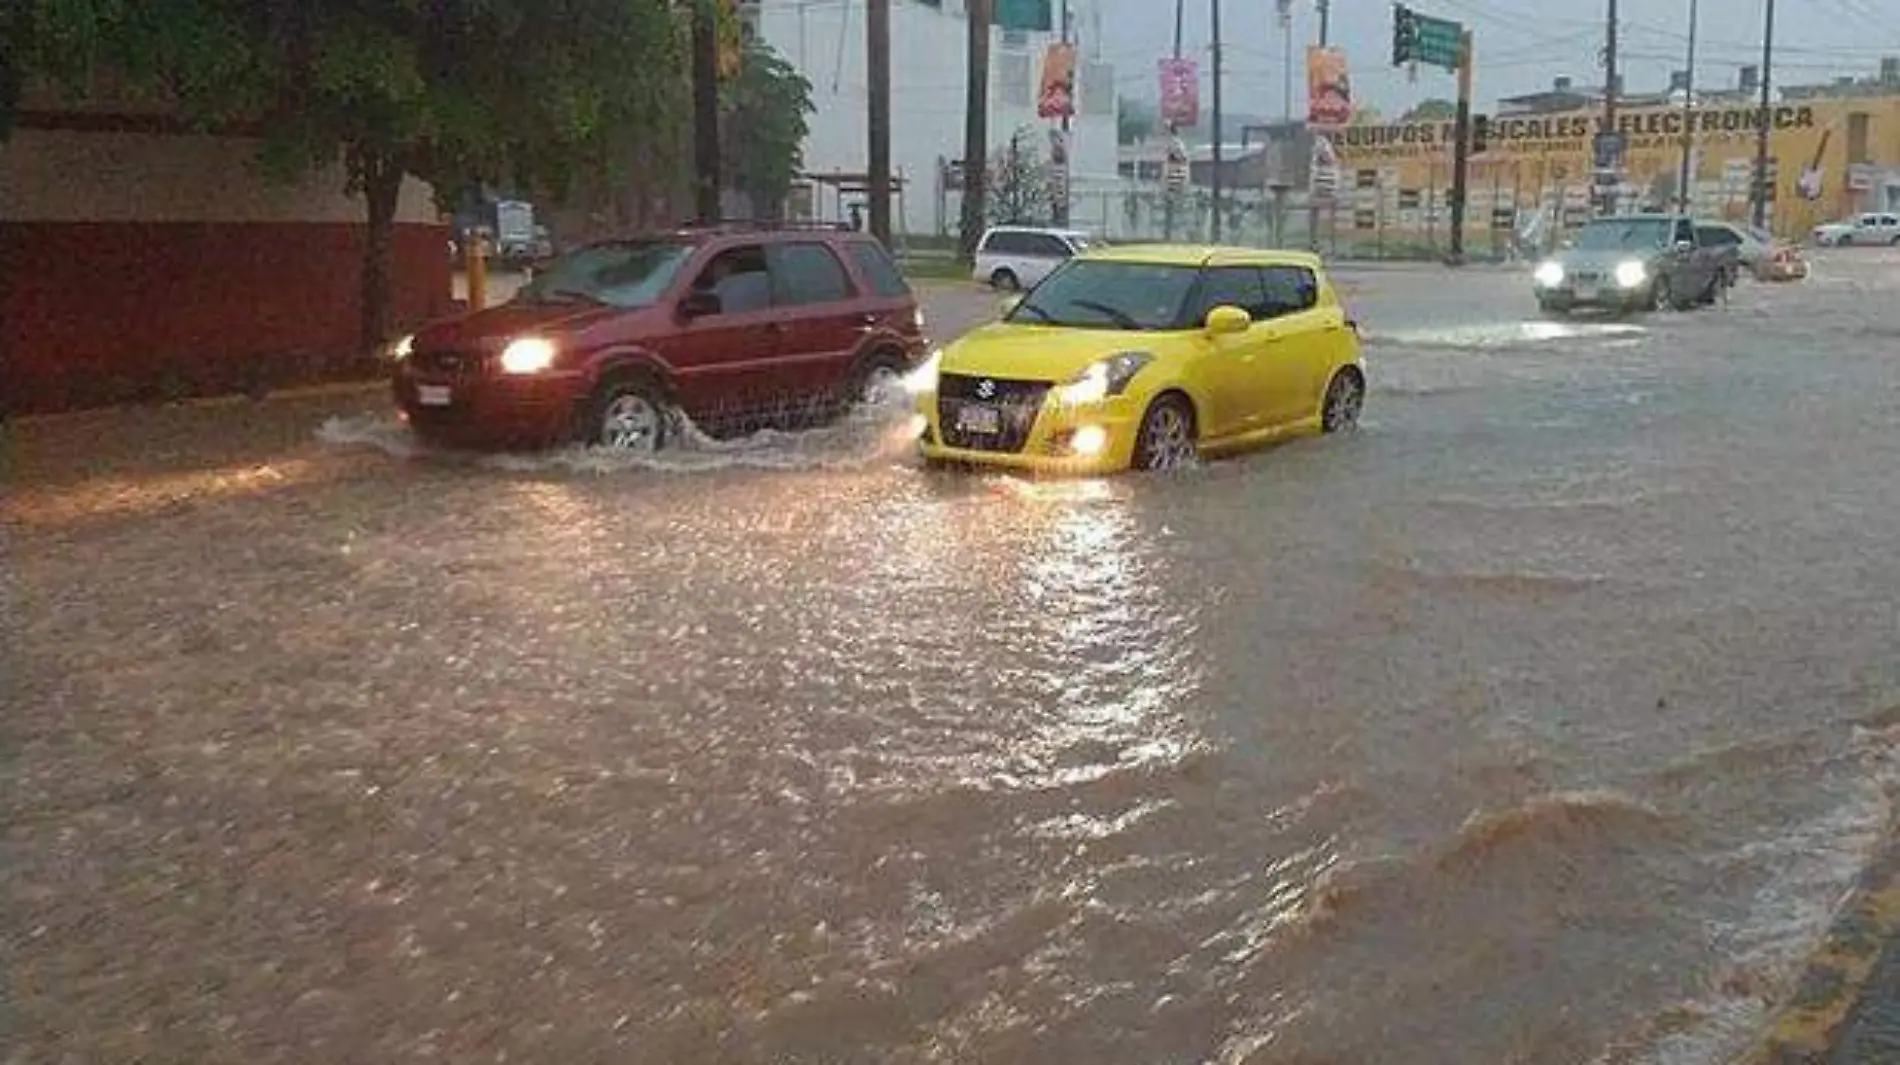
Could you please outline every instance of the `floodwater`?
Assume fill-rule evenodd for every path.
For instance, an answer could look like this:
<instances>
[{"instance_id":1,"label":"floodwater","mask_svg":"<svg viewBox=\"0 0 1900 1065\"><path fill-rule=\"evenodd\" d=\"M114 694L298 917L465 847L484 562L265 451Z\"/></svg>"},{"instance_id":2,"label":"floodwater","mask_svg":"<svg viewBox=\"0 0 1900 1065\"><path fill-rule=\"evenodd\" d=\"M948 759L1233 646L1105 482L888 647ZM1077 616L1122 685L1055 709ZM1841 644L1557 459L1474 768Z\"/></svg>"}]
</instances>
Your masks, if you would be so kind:
<instances>
[{"instance_id":1,"label":"floodwater","mask_svg":"<svg viewBox=\"0 0 1900 1065\"><path fill-rule=\"evenodd\" d=\"M1807 285L1743 285L1730 308L1622 323L1534 321L1522 273L1371 270L1352 275L1374 386L1364 428L1170 476L1067 483L924 472L907 454L896 412L809 435L711 443L644 465L575 453L505 457L430 453L362 397L16 424L5 513L10 588L6 899L14 1061L940 1063L1383 1065L1717 1062L1748 1041L1886 828L1900 708L1894 589L1900 588L1900 256L1859 250L1824 257Z\"/></svg>"}]
</instances>

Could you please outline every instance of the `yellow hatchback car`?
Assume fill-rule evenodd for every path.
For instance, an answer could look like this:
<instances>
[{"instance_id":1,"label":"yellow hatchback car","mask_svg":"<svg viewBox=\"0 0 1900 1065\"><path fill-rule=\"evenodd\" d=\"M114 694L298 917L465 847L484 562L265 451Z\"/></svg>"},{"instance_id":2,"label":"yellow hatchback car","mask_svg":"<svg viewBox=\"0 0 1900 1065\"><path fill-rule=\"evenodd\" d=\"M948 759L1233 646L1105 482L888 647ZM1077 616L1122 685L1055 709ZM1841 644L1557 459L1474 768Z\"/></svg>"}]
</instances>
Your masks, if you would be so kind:
<instances>
[{"instance_id":1,"label":"yellow hatchback car","mask_svg":"<svg viewBox=\"0 0 1900 1065\"><path fill-rule=\"evenodd\" d=\"M907 381L921 417L920 447L927 461L1082 474L1178 467L1198 458L1302 433L1339 431L1356 425L1367 392L1357 326L1348 318L1317 256L1304 253L1203 246L1152 245L1101 248L1072 259L1010 307L1000 321L974 330L931 357Z\"/></svg>"}]
</instances>

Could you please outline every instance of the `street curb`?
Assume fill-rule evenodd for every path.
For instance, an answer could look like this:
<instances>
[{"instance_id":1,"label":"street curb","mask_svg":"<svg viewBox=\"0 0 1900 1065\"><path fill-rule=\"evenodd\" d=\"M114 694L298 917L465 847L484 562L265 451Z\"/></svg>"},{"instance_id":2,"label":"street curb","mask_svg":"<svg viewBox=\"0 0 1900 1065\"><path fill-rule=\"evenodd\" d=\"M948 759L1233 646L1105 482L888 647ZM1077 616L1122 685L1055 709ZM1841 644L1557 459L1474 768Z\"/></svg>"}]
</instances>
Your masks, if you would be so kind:
<instances>
[{"instance_id":1,"label":"street curb","mask_svg":"<svg viewBox=\"0 0 1900 1065\"><path fill-rule=\"evenodd\" d=\"M63 422L118 413L172 409L222 408L246 404L262 405L280 401L340 397L374 392L388 388L387 379L379 377L370 380L338 382L273 390L261 396L252 396L239 393L200 397L151 403L124 403L73 410L14 415L5 420L14 425L29 425Z\"/></svg>"},{"instance_id":2,"label":"street curb","mask_svg":"<svg viewBox=\"0 0 1900 1065\"><path fill-rule=\"evenodd\" d=\"M1803 974L1757 1046L1735 1065L1826 1065L1834 1055L1837 1042L1860 1003L1867 995L1884 950L1900 950L1900 847L1890 842L1876 861L1863 872L1849 892L1823 940L1810 957Z\"/></svg>"}]
</instances>

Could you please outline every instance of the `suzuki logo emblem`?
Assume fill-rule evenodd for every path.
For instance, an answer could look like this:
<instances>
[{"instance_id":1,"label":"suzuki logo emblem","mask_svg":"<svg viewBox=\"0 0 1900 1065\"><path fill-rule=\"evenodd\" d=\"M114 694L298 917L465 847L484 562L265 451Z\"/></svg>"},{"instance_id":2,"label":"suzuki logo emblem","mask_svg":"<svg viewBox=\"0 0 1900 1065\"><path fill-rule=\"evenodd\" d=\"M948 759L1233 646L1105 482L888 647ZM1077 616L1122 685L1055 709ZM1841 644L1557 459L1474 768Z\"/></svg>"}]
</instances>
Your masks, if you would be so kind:
<instances>
[{"instance_id":1,"label":"suzuki logo emblem","mask_svg":"<svg viewBox=\"0 0 1900 1065\"><path fill-rule=\"evenodd\" d=\"M996 393L996 385L993 380L985 379L978 384L976 391L979 398L986 399L990 399L994 397Z\"/></svg>"}]
</instances>

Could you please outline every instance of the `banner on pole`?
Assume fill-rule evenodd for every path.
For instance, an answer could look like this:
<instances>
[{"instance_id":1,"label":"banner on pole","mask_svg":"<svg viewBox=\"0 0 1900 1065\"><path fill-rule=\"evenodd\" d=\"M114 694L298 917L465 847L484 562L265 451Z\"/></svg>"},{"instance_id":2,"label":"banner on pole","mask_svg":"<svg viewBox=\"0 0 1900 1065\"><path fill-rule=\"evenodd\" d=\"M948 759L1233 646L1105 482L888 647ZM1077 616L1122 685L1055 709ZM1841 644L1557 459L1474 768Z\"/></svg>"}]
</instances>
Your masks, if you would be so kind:
<instances>
[{"instance_id":1,"label":"banner on pole","mask_svg":"<svg viewBox=\"0 0 1900 1065\"><path fill-rule=\"evenodd\" d=\"M1352 103L1350 82L1345 55L1338 49L1315 45L1308 48L1307 65L1309 100L1308 124L1317 128L1330 129L1343 127L1349 123L1352 115Z\"/></svg>"},{"instance_id":2,"label":"banner on pole","mask_svg":"<svg viewBox=\"0 0 1900 1065\"><path fill-rule=\"evenodd\" d=\"M1164 122L1179 128L1195 126L1198 121L1198 69L1195 60L1183 57L1161 59L1159 66L1161 117Z\"/></svg>"},{"instance_id":3,"label":"banner on pole","mask_svg":"<svg viewBox=\"0 0 1900 1065\"><path fill-rule=\"evenodd\" d=\"M1074 115L1074 96L1076 51L1073 44L1059 42L1050 44L1045 53L1037 103L1037 115L1042 118L1062 118Z\"/></svg>"}]
</instances>

